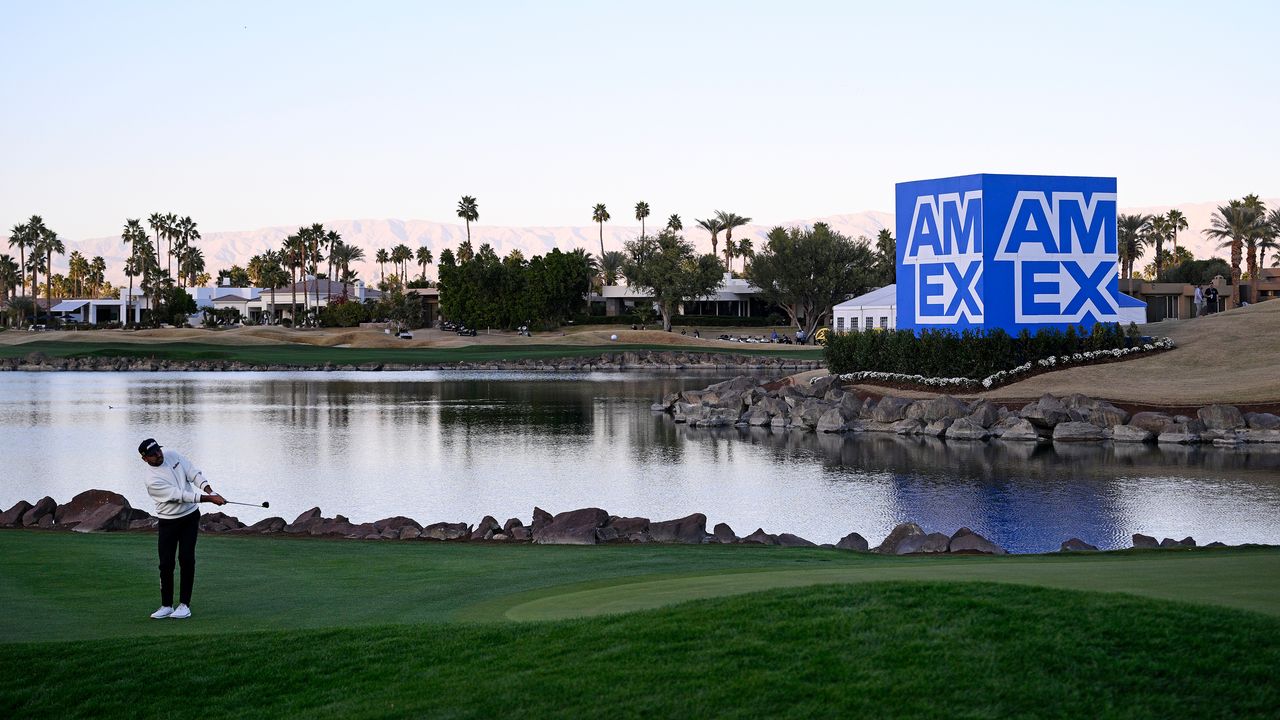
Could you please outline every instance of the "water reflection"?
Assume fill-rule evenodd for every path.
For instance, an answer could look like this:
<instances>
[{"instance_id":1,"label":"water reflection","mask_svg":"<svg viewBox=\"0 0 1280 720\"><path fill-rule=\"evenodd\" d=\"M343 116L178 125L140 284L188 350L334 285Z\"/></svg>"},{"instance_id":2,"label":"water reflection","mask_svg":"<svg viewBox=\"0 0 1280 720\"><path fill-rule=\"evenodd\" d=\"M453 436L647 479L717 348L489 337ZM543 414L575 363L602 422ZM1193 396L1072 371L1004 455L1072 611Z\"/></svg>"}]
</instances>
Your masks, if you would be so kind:
<instances>
[{"instance_id":1,"label":"water reflection","mask_svg":"<svg viewBox=\"0 0 1280 720\"><path fill-rule=\"evenodd\" d=\"M246 500L270 499L273 512L289 517L313 505L363 521L394 514L474 522L483 515L528 517L535 504L552 511L595 505L619 514L667 518L700 511L746 535L758 526L830 543L854 529L875 542L903 519L947 533L964 524L1017 552L1051 550L1073 535L1103 547L1125 547L1132 532L1235 542L1280 542L1280 446L1249 446L1240 450L1119 445L952 442L878 434L840 436L756 428L693 429L647 409L652 400L677 389L700 388L721 378L708 374L681 377L659 374L302 373L152 374L6 373L0 376L0 505L50 494L61 501L90 486L115 489L147 509L135 448L139 439L152 435L193 457L222 491ZM267 514L244 507L241 518L256 521Z\"/></svg>"}]
</instances>

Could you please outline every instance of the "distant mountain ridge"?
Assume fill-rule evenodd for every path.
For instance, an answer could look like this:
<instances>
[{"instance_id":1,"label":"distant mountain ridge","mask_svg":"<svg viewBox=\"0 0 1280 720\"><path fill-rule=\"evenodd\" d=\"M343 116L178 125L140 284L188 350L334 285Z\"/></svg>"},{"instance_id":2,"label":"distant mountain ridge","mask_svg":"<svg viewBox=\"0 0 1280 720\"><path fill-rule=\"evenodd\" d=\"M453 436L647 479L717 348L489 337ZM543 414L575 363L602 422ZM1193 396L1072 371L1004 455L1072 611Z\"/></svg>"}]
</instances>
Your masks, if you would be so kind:
<instances>
[{"instance_id":1,"label":"distant mountain ridge","mask_svg":"<svg viewBox=\"0 0 1280 720\"><path fill-rule=\"evenodd\" d=\"M437 259L443 248L455 249L467 237L464 224L398 219L324 220L324 226L341 234L345 242L364 248L366 260L357 266L360 278L377 282L380 270L373 258L378 249L389 249L402 243L415 250L424 245L430 248ZM470 229L473 246L488 242L500 256L518 248L526 257L545 254L555 247L565 252L579 247L598 255L601 242L597 225L516 227L473 224ZM297 224L242 231L207 232L197 244L203 249L210 273L235 265L246 265L250 257L268 249L278 249L289 234L297 231ZM877 211L860 212L745 226L733 230L735 239L750 237L756 250L760 249L769 230L776 226L810 226L821 221L849 237L873 238L883 228L894 228L894 214ZM1187 216L1189 229L1178 234L1179 244L1188 247L1199 258L1228 255L1201 235L1215 209L1224 201L1121 209L1125 213L1162 213L1176 207ZM66 242L67 251L78 250L87 257L102 256L108 264L108 279L117 284L123 283L124 246L119 238L108 237ZM603 231L605 250L621 250L625 242L639 236L640 224L606 223ZM688 217L682 234L704 252L711 251L710 236ZM66 272L66 257L54 261L56 272ZM648 232L662 227L662 220L645 224ZM1265 200L1269 208L1280 205L1279 198ZM428 277L435 277L434 266L429 266ZM721 232L719 250L723 252L724 236ZM421 268L410 266L415 276Z\"/></svg>"}]
</instances>

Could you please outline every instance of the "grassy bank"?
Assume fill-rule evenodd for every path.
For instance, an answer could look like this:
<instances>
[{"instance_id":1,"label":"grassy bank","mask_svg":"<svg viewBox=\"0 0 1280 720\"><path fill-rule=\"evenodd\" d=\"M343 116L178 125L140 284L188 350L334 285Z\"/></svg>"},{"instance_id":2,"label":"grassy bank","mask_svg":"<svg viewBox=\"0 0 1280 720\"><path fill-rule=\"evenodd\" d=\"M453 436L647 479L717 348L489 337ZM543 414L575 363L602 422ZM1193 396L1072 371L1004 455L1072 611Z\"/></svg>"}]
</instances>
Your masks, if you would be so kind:
<instances>
[{"instance_id":1,"label":"grassy bank","mask_svg":"<svg viewBox=\"0 0 1280 720\"><path fill-rule=\"evenodd\" d=\"M194 619L154 622L144 617L156 605L154 537L0 531L0 710L10 717L169 716L197 706L202 714L256 717L486 717L530 712L551 718L585 712L631 717L895 716L1264 717L1280 700L1269 673L1280 659L1280 552L1276 548L1004 557L890 558L826 550L752 547L564 547L341 542L202 536ZM655 609L589 618L642 606Z\"/></svg>"},{"instance_id":2,"label":"grassy bank","mask_svg":"<svg viewBox=\"0 0 1280 720\"><path fill-rule=\"evenodd\" d=\"M72 342L39 341L0 346L0 358L24 357L36 351L50 357L151 359L184 362L203 360L234 361L253 364L300 365L385 363L441 365L463 362L473 363L594 357L604 353L651 351L658 352L700 352L730 355L757 355L763 358L822 359L821 348L758 351L748 344L737 344L724 348L687 347L653 344L559 345L476 345L448 348L341 348L298 344L234 345L193 342L170 342L143 344L123 342Z\"/></svg>"}]
</instances>

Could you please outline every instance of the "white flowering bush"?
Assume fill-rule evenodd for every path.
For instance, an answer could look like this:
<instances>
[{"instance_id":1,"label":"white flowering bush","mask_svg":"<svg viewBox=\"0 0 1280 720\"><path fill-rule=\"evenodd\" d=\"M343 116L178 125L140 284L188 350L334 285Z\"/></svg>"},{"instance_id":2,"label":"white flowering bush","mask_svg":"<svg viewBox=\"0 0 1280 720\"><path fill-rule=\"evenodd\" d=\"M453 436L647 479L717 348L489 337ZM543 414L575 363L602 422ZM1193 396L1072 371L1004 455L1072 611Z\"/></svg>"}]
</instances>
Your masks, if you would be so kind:
<instances>
[{"instance_id":1,"label":"white flowering bush","mask_svg":"<svg viewBox=\"0 0 1280 720\"><path fill-rule=\"evenodd\" d=\"M846 382L886 381L896 383L911 384L934 388L960 389L977 388L991 389L1015 380L1036 368L1051 369L1061 365L1119 358L1135 354L1173 349L1176 344L1168 337L1156 339L1140 346L1081 352L1068 355L1047 357L994 373L980 380L957 377L931 377L899 373L874 371L862 371L838 375L840 380Z\"/></svg>"}]
</instances>

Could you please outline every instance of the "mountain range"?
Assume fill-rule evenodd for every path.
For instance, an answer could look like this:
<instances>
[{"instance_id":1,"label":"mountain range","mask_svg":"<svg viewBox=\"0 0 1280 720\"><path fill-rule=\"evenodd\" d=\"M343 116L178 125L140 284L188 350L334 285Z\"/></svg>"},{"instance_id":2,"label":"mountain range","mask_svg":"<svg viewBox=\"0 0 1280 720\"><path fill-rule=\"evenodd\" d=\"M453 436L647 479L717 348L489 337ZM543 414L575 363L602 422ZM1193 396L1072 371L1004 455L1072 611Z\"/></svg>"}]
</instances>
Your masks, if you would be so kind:
<instances>
[{"instance_id":1,"label":"mountain range","mask_svg":"<svg viewBox=\"0 0 1280 720\"><path fill-rule=\"evenodd\" d=\"M463 224L416 220L386 219L324 220L325 228L338 231L345 242L365 249L366 261L358 266L359 276L367 281L379 279L379 268L373 258L377 250L403 244L413 249L426 245L437 258L444 247L455 249L467 236ZM581 247L596 255L600 250L600 231L597 225L579 226L514 227L472 224L470 236L475 247L488 242L501 257L518 248L526 258L547 253L554 247L566 251ZM279 248L286 237L297 230L297 226L276 226L252 230L206 232L197 244L205 253L206 265L211 274L236 264L244 266L252 256L268 249ZM756 250L760 249L769 230L775 226L810 226L819 221L848 236L873 238L882 228L894 228L894 215L878 210L761 224L750 224L734 230L734 238L750 237ZM1228 257L1226 251L1216 250L1216 242L1205 238L1201 231L1210 226L1210 218L1221 201L1120 209L1125 213L1162 213L1176 207L1185 214L1190 228L1179 233L1179 244L1190 249L1197 258ZM124 246L119 238L104 237L66 242L67 251L78 250L87 257L102 256L108 265L108 279L115 284L123 283ZM606 223L602 233L605 250L617 250L640 234L640 224ZM710 236L687 217L683 235L705 253L711 250ZM66 259L55 259L55 271L65 272ZM646 224L646 230L653 231L662 225L662 220ZM1267 207L1276 207L1280 199L1266 199ZM411 269L416 276L421 269L414 265ZM428 277L434 277L434 268L428 268ZM724 249L722 232L718 249Z\"/></svg>"}]
</instances>

